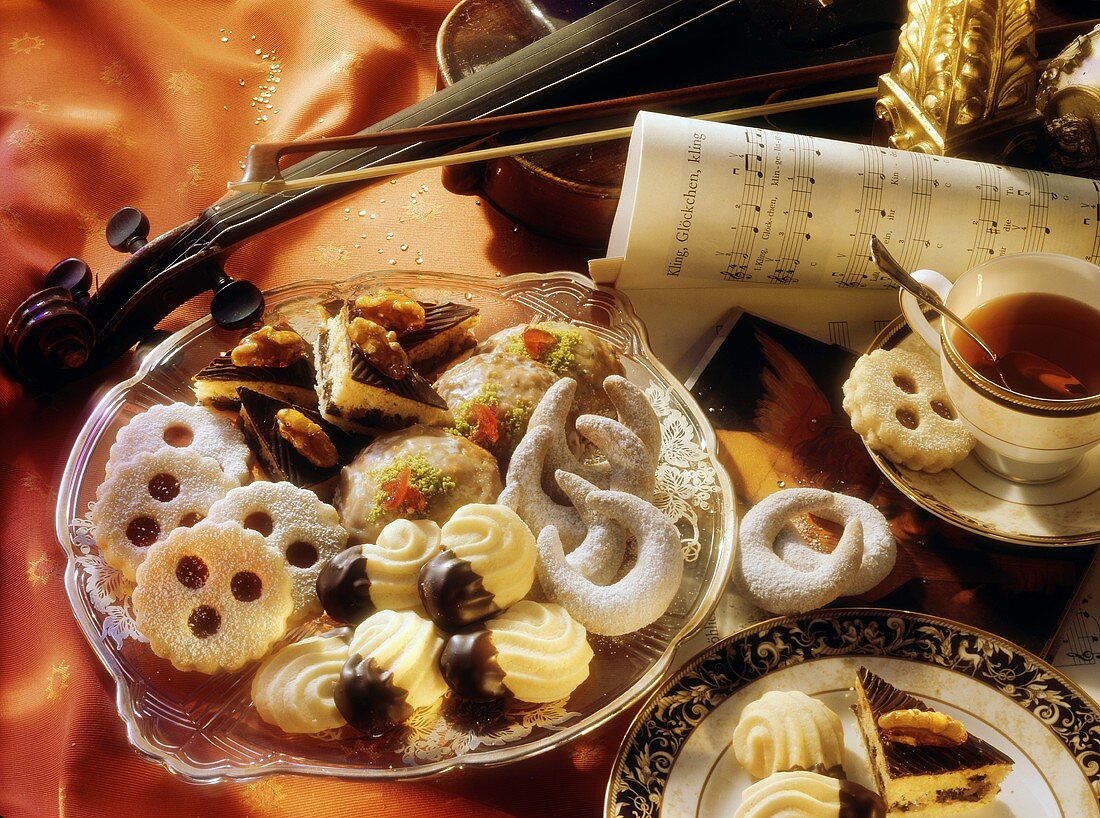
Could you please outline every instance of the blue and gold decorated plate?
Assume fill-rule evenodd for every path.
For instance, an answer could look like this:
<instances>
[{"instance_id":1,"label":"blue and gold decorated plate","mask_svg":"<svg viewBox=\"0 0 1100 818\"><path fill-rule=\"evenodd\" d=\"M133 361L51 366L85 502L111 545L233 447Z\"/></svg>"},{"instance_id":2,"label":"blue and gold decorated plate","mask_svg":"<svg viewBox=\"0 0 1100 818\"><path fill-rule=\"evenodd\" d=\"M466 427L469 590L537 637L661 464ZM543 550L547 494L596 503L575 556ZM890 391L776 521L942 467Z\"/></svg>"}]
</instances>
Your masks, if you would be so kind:
<instances>
[{"instance_id":1,"label":"blue and gold decorated plate","mask_svg":"<svg viewBox=\"0 0 1100 818\"><path fill-rule=\"evenodd\" d=\"M1100 707L1075 685L1039 658L999 637L944 619L886 609L826 610L762 623L715 644L693 658L653 695L636 718L623 742L606 794L605 815L618 818L656 816L663 818L732 818L751 779L739 765L731 748L733 730L744 706L770 690L800 690L823 701L841 717L845 735L845 769L849 778L874 789L873 777L852 711L854 674L861 664L932 706L961 720L972 733L994 744L1014 759L1014 767L993 803L966 814L975 818L1095 818L1100 815Z\"/></svg>"}]
</instances>

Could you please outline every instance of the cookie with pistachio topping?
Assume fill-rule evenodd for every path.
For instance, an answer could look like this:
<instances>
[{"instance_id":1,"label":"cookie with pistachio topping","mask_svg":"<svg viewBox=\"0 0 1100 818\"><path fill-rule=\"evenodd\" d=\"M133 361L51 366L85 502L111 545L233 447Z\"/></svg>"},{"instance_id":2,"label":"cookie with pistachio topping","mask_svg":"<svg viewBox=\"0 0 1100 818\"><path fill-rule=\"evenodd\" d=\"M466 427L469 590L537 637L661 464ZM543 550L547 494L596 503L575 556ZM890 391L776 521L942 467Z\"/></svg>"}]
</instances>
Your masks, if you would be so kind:
<instances>
[{"instance_id":1,"label":"cookie with pistachio topping","mask_svg":"<svg viewBox=\"0 0 1100 818\"><path fill-rule=\"evenodd\" d=\"M540 363L500 353L490 353L471 357L445 372L433 386L447 403L454 419L454 430L492 453L502 465L506 465L527 428L531 414L547 390L559 377Z\"/></svg>"},{"instance_id":2,"label":"cookie with pistachio topping","mask_svg":"<svg viewBox=\"0 0 1100 818\"><path fill-rule=\"evenodd\" d=\"M610 375L622 375L624 371L614 348L606 341L586 328L562 322L540 322L504 329L491 336L477 348L477 353L504 353L517 358L539 362L559 377L570 377L578 381L577 400L577 413L614 414L602 387L603 380Z\"/></svg>"},{"instance_id":3,"label":"cookie with pistachio topping","mask_svg":"<svg viewBox=\"0 0 1100 818\"><path fill-rule=\"evenodd\" d=\"M442 524L462 505L475 502L492 503L503 488L496 460L484 449L449 431L425 426L415 426L381 436L361 452L341 473L334 502L354 543L372 542L387 524L399 518L433 520Z\"/></svg>"}]
</instances>

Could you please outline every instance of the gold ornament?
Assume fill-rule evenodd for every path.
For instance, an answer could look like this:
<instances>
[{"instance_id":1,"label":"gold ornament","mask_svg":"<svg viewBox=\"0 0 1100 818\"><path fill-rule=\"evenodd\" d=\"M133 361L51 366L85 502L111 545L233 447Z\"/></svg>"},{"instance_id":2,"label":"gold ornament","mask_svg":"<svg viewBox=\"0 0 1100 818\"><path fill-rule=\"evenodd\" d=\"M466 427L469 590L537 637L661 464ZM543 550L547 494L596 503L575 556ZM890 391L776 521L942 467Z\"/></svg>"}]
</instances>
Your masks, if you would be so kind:
<instances>
[{"instance_id":1,"label":"gold ornament","mask_svg":"<svg viewBox=\"0 0 1100 818\"><path fill-rule=\"evenodd\" d=\"M1049 62L1040 78L1035 108L1045 121L1046 128L1052 140L1049 161L1052 168L1060 171L1095 176L1100 175L1100 153L1097 134L1100 130L1100 51L1095 47L1100 34L1100 25L1089 33L1076 38L1056 57Z\"/></svg>"}]
</instances>

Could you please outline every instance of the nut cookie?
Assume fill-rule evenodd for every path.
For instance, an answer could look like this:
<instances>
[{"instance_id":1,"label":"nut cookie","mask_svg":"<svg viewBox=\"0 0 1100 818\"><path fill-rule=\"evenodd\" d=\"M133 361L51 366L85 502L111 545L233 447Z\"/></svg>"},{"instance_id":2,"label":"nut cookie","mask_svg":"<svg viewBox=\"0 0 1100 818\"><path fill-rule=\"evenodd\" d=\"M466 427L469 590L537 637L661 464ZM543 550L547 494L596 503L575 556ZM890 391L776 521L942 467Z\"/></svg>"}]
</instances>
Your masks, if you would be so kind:
<instances>
[{"instance_id":1,"label":"nut cookie","mask_svg":"<svg viewBox=\"0 0 1100 818\"><path fill-rule=\"evenodd\" d=\"M283 556L266 545L261 535L232 523L204 522L192 528L176 529L167 540L151 548L145 560L138 568L132 599L136 623L155 654L169 660L177 669L213 673L220 670L234 670L264 655L284 634L292 608L291 582Z\"/></svg>"},{"instance_id":2,"label":"nut cookie","mask_svg":"<svg viewBox=\"0 0 1100 818\"><path fill-rule=\"evenodd\" d=\"M843 407L851 418L853 429L862 436L869 446L897 464L916 470L938 472L953 466L968 455L976 441L960 418L947 395L936 361L931 356L901 349L878 349L858 359L843 387Z\"/></svg>"},{"instance_id":3,"label":"nut cookie","mask_svg":"<svg viewBox=\"0 0 1100 818\"><path fill-rule=\"evenodd\" d=\"M140 452L153 452L165 447L193 452L217 460L226 474L238 485L248 482L250 478L250 451L243 437L231 419L203 407L180 403L157 405L136 416L120 430L110 452L106 471L108 476L120 465Z\"/></svg>"},{"instance_id":4,"label":"nut cookie","mask_svg":"<svg viewBox=\"0 0 1100 818\"><path fill-rule=\"evenodd\" d=\"M236 481L224 472L217 460L187 449L163 448L156 452L141 452L117 466L97 490L97 499L91 514L95 539L107 562L132 580L149 547L165 539L174 528L191 526L203 519L212 504L237 485Z\"/></svg>"},{"instance_id":5,"label":"nut cookie","mask_svg":"<svg viewBox=\"0 0 1100 818\"><path fill-rule=\"evenodd\" d=\"M232 522L260 533L268 546L285 558L286 568L291 579L294 608L290 621L297 622L321 611L316 589L317 579L324 565L347 546L348 534L340 524L339 516L334 508L318 499L311 491L299 488L288 482L256 482L247 486L235 488L210 507L209 518L212 522Z\"/></svg>"}]
</instances>

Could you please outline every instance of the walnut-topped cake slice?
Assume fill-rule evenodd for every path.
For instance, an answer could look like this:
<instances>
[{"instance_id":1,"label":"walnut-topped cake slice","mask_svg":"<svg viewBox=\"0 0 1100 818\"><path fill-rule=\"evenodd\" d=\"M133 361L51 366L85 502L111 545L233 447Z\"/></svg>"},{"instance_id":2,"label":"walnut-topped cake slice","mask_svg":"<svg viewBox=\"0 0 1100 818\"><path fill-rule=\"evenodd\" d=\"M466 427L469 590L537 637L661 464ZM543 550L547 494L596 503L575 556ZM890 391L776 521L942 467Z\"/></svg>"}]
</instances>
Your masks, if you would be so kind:
<instances>
[{"instance_id":1,"label":"walnut-topped cake slice","mask_svg":"<svg viewBox=\"0 0 1100 818\"><path fill-rule=\"evenodd\" d=\"M234 349L217 357L194 376L193 380L197 401L201 404L222 408L234 408L238 406L238 389L244 387L290 403L312 407L316 405L315 377L312 347L297 332L285 326L265 326L241 339Z\"/></svg>"},{"instance_id":2,"label":"walnut-topped cake slice","mask_svg":"<svg viewBox=\"0 0 1100 818\"><path fill-rule=\"evenodd\" d=\"M881 794L887 803L889 813L924 818L952 815L968 811L991 801L999 791L1001 783L1012 769L1013 761L1009 756L966 730L960 722L931 708L922 700L893 686L865 668L859 668L856 681L857 703L853 706Z\"/></svg>"}]
</instances>

